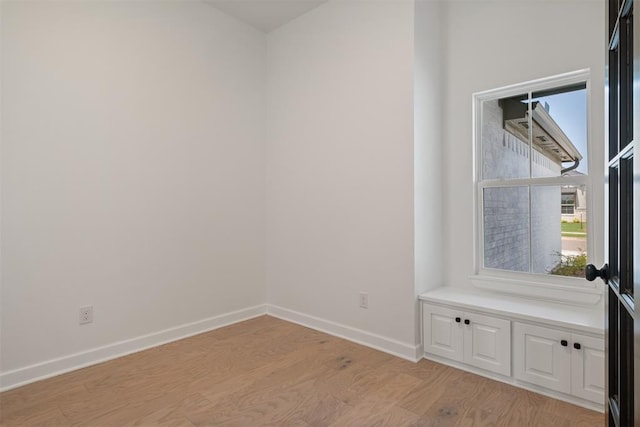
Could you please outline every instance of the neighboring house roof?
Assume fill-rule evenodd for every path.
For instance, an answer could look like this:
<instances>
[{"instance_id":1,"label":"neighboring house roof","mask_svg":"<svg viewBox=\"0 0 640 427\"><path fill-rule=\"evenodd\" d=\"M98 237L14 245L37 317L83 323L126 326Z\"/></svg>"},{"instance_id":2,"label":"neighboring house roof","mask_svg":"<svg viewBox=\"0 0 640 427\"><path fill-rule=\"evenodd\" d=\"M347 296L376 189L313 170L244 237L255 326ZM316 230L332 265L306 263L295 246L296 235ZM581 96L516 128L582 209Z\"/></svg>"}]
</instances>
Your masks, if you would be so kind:
<instances>
[{"instance_id":1,"label":"neighboring house roof","mask_svg":"<svg viewBox=\"0 0 640 427\"><path fill-rule=\"evenodd\" d=\"M585 189L583 185L577 184L569 184L565 185L562 185L561 190L562 188L562 192L574 192L578 190L579 190L584 193ZM583 173L576 170L572 170L562 174L564 175L562 176L585 176L587 175Z\"/></svg>"},{"instance_id":2,"label":"neighboring house roof","mask_svg":"<svg viewBox=\"0 0 640 427\"><path fill-rule=\"evenodd\" d=\"M577 149L541 103L536 101L531 104L533 130L532 140L535 147L546 156L558 163L580 161L583 157ZM503 110L503 125L506 130L525 142L529 142L529 105L516 98L500 99L500 105Z\"/></svg>"}]
</instances>

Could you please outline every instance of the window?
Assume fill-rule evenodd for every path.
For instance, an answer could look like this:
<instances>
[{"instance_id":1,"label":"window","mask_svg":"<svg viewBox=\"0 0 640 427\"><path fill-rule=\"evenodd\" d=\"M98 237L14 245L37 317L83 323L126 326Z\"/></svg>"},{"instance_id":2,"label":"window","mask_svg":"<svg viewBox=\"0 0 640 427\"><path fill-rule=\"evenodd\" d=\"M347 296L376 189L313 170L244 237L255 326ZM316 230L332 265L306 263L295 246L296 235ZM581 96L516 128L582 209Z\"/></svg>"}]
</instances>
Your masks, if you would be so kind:
<instances>
[{"instance_id":1,"label":"window","mask_svg":"<svg viewBox=\"0 0 640 427\"><path fill-rule=\"evenodd\" d=\"M576 284L575 277L583 277L587 256L588 135L587 127L588 72L583 71L481 93L474 95L476 178L476 211L477 223L476 272L485 275L505 275L527 280L539 279Z\"/></svg>"},{"instance_id":2,"label":"window","mask_svg":"<svg viewBox=\"0 0 640 427\"><path fill-rule=\"evenodd\" d=\"M566 215L573 215L575 211L575 193L567 193L563 191L561 198L561 214Z\"/></svg>"}]
</instances>

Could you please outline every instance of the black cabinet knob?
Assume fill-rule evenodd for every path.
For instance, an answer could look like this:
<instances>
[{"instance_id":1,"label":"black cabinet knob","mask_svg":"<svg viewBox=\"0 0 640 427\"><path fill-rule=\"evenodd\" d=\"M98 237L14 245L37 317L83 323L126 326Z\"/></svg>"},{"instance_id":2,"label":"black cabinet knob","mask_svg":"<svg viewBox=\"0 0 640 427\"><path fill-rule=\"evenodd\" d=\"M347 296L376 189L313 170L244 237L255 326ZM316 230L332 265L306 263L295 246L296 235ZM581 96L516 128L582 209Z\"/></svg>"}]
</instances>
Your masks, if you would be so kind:
<instances>
[{"instance_id":1,"label":"black cabinet knob","mask_svg":"<svg viewBox=\"0 0 640 427\"><path fill-rule=\"evenodd\" d=\"M461 318L460 317L456 317L455 320L458 324L459 323L461 322Z\"/></svg>"},{"instance_id":2,"label":"black cabinet knob","mask_svg":"<svg viewBox=\"0 0 640 427\"><path fill-rule=\"evenodd\" d=\"M568 341L566 340L561 340L561 345L565 347L569 346L568 345Z\"/></svg>"},{"instance_id":3,"label":"black cabinet knob","mask_svg":"<svg viewBox=\"0 0 640 427\"><path fill-rule=\"evenodd\" d=\"M586 280L591 281L595 280L596 277L600 277L604 282L605 284L608 283L609 275L609 271L608 264L605 263L599 271L593 264L588 264L585 268L585 276Z\"/></svg>"},{"instance_id":4,"label":"black cabinet knob","mask_svg":"<svg viewBox=\"0 0 640 427\"><path fill-rule=\"evenodd\" d=\"M465 319L464 322L465 325L469 325L470 324L470 320L469 319Z\"/></svg>"},{"instance_id":5,"label":"black cabinet knob","mask_svg":"<svg viewBox=\"0 0 640 427\"><path fill-rule=\"evenodd\" d=\"M581 344L579 343L574 343L573 345L574 349L580 350L581 348Z\"/></svg>"}]
</instances>

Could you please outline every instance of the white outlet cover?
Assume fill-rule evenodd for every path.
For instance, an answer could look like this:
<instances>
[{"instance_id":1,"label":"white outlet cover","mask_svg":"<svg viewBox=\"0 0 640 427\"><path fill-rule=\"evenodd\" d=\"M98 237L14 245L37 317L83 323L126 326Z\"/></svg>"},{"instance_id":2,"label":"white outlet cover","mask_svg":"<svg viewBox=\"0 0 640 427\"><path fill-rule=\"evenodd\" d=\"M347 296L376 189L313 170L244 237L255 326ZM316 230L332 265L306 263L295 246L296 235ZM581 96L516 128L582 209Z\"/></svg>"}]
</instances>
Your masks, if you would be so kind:
<instances>
[{"instance_id":1,"label":"white outlet cover","mask_svg":"<svg viewBox=\"0 0 640 427\"><path fill-rule=\"evenodd\" d=\"M81 307L79 311L79 324L81 325L91 323L93 322L93 307L91 306L87 306L85 307Z\"/></svg>"}]
</instances>

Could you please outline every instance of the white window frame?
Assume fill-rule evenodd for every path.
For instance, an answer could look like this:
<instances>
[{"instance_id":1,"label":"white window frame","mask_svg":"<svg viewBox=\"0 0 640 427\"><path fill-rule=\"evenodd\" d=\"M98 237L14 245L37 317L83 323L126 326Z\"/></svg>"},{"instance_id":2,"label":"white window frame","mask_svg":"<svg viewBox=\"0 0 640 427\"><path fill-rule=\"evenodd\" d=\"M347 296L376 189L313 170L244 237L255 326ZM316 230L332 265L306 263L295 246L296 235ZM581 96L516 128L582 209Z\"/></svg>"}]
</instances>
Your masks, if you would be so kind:
<instances>
[{"instance_id":1,"label":"white window frame","mask_svg":"<svg viewBox=\"0 0 640 427\"><path fill-rule=\"evenodd\" d=\"M484 288L508 291L517 294L521 291L526 295L537 295L524 287L534 287L538 289L554 289L571 292L580 291L589 294L601 294L594 282L589 282L584 279L555 275L484 268L483 199L483 188L528 186L527 187L556 185L560 187L570 184L586 186L587 196L587 252L588 262L592 261L595 245L600 243L596 237L596 231L602 227L602 215L595 213L593 202L593 191L592 178L596 169L594 162L592 137L591 102L592 94L590 69L577 71L476 93L473 94L473 165L474 207L473 211L474 223L474 274L471 278L474 285ZM482 180L482 102L492 100L522 95L585 82L587 94L587 134L588 176L570 176ZM560 221L560 212L557 219Z\"/></svg>"}]
</instances>

